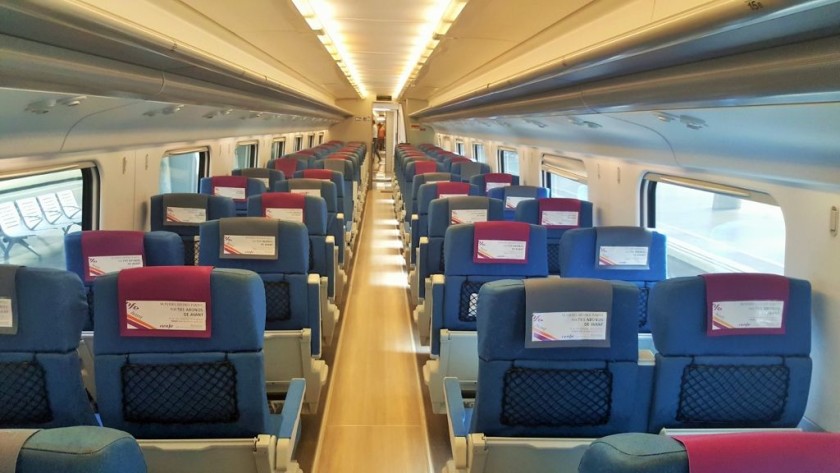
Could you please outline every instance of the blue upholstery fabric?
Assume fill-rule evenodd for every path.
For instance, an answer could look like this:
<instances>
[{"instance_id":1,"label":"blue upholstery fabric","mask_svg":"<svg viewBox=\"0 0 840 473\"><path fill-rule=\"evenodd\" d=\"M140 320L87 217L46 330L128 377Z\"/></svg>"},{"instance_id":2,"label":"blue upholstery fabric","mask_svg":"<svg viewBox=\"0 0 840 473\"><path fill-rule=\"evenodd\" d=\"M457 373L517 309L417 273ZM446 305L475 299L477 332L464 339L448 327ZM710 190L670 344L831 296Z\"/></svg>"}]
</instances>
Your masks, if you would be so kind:
<instances>
[{"instance_id":1,"label":"blue upholstery fabric","mask_svg":"<svg viewBox=\"0 0 840 473\"><path fill-rule=\"evenodd\" d=\"M702 277L672 278L659 283L651 290L649 308L653 338L657 351L653 404L651 409L650 428L653 433L664 427L682 428L725 427L794 427L801 421L807 401L812 367L810 356L811 326L811 288L807 281L789 278L790 292L787 310L786 331L784 335L707 336L706 287ZM691 374L704 375L695 382L688 379ZM703 397L697 396L696 389L707 389ZM695 406L699 402L703 402L702 408ZM736 398L726 402L729 395Z\"/></svg>"},{"instance_id":2,"label":"blue upholstery fabric","mask_svg":"<svg viewBox=\"0 0 840 473\"><path fill-rule=\"evenodd\" d=\"M266 190L270 190L274 187L275 183L286 179L286 177L283 172L272 168L247 168L245 169L234 169L231 174L235 176L243 176L261 179L268 179L268 182L266 186Z\"/></svg>"},{"instance_id":3,"label":"blue upholstery fabric","mask_svg":"<svg viewBox=\"0 0 840 473\"><path fill-rule=\"evenodd\" d=\"M251 196L263 193L267 191L267 189L264 183L258 179L254 178L248 178L245 198L246 196L246 200L240 201L234 201L236 211L238 215L245 215L247 208L247 198ZM213 185L212 187L213 177L207 177L201 179L199 183L199 192L203 194L212 195Z\"/></svg>"},{"instance_id":4,"label":"blue upholstery fabric","mask_svg":"<svg viewBox=\"0 0 840 473\"><path fill-rule=\"evenodd\" d=\"M592 278L632 282L641 288L638 315L640 331L651 332L650 323L647 313L647 300L650 289L659 282L667 278L666 238L664 234L648 230L651 238L651 243L648 254L649 269L614 269L598 267L597 239L599 231L608 231L618 237L625 232L629 235L639 231L639 227L595 227L568 230L562 236L560 242L560 276L567 277Z\"/></svg>"},{"instance_id":5,"label":"blue upholstery fabric","mask_svg":"<svg viewBox=\"0 0 840 473\"><path fill-rule=\"evenodd\" d=\"M19 454L16 472L23 473L146 473L146 464L142 453L135 439L127 433L112 429L99 427L79 426L42 430L34 434L25 444Z\"/></svg>"},{"instance_id":6,"label":"blue upholstery fabric","mask_svg":"<svg viewBox=\"0 0 840 473\"><path fill-rule=\"evenodd\" d=\"M547 228L547 240L549 248L548 254L549 258L549 274L560 275L560 251L559 247L561 238L569 229L565 228ZM536 225L540 225L539 199L522 201L517 207L514 216L514 220L528 223ZM593 206L591 202L585 201L580 201L580 212L578 218L578 227L583 228L590 228L593 224Z\"/></svg>"},{"instance_id":7,"label":"blue upholstery fabric","mask_svg":"<svg viewBox=\"0 0 840 473\"><path fill-rule=\"evenodd\" d=\"M542 187L518 185L512 185L501 188L492 189L486 193L488 197L502 200L505 205L505 220L515 220L516 207L512 208L507 207L507 197L528 197L535 199L548 198L549 192L547 188Z\"/></svg>"},{"instance_id":8,"label":"blue upholstery fabric","mask_svg":"<svg viewBox=\"0 0 840 473\"><path fill-rule=\"evenodd\" d=\"M193 237L198 235L198 225L166 225L163 201L164 194L151 196L150 223L151 231L164 231L173 232L183 237ZM235 205L232 199L226 197L206 195L207 203L207 220L214 220L216 219L235 216L236 212Z\"/></svg>"},{"instance_id":9,"label":"blue upholstery fabric","mask_svg":"<svg viewBox=\"0 0 840 473\"><path fill-rule=\"evenodd\" d=\"M307 179L307 182L319 182L321 192L321 196L325 201L327 216L327 234L332 235L335 239L336 245L339 249L339 261L342 265L344 261L344 229L342 223L338 221L337 214L343 212L337 198L339 188L343 194L343 187L338 187L332 182L324 180ZM299 178L292 178L294 179L278 182L273 190L276 192L291 192L291 186L293 181Z\"/></svg>"},{"instance_id":10,"label":"blue upholstery fabric","mask_svg":"<svg viewBox=\"0 0 840 473\"><path fill-rule=\"evenodd\" d=\"M477 322L479 363L478 386L471 430L491 436L564 437L597 437L619 432L644 430L644 420L633 414L645 400L636 400L637 362L637 330L633 316L638 290L632 285L620 282L612 282L612 297L611 322L608 335L611 346L607 348L526 348L526 317L526 291L523 281L506 280L485 284L480 291ZM535 420L527 424L514 422L507 411L515 387L505 382L506 375L517 369L543 375L553 373L555 382L562 382L583 371L600 372L609 379L607 398L610 405L599 406L606 414L597 422L569 423ZM563 414L571 418L585 414L586 404L593 399L587 386L575 383L574 388L554 395L544 394L539 386L518 386L529 391L535 396L530 402L533 410L562 409ZM550 283L573 288L585 280L555 278ZM573 301L584 311L592 300Z\"/></svg>"},{"instance_id":11,"label":"blue upholstery fabric","mask_svg":"<svg viewBox=\"0 0 840 473\"><path fill-rule=\"evenodd\" d=\"M453 163L451 166L450 171L453 175L458 176L461 181L465 182L469 182L472 175L465 176L462 169L471 163ZM471 164L476 164L479 168L478 172L474 175L486 174L492 172L489 164L475 162Z\"/></svg>"},{"instance_id":12,"label":"blue upholstery fabric","mask_svg":"<svg viewBox=\"0 0 840 473\"><path fill-rule=\"evenodd\" d=\"M446 232L444 244L444 251L446 266L444 271L445 283L443 300L434 303L442 303L442 311L437 309L433 310L431 335L431 353L435 354L439 353L439 331L442 329L474 331L476 327L475 321L464 316L463 285L471 283L483 283L503 279L518 279L547 276L546 239L546 228L531 225L527 249L527 264L478 264L473 261L475 225L471 224L461 224L449 227Z\"/></svg>"},{"instance_id":13,"label":"blue upholstery fabric","mask_svg":"<svg viewBox=\"0 0 840 473\"><path fill-rule=\"evenodd\" d=\"M624 433L607 436L592 443L584 453L578 469L578 473L689 473L689 465L687 452L680 442L669 436L640 433Z\"/></svg>"},{"instance_id":14,"label":"blue upholstery fabric","mask_svg":"<svg viewBox=\"0 0 840 473\"><path fill-rule=\"evenodd\" d=\"M96 425L95 419L82 383L80 361L76 352L88 313L84 287L78 277L70 272L54 269L20 267L15 275L15 285L18 325L16 334L0 334L0 403L0 428L48 428L77 425ZM24 372L18 371L25 363L28 368ZM33 371L41 374L32 379ZM38 410L42 414L33 414L32 409Z\"/></svg>"},{"instance_id":15,"label":"blue upholstery fabric","mask_svg":"<svg viewBox=\"0 0 840 473\"><path fill-rule=\"evenodd\" d=\"M331 159L332 162L328 165L324 163L328 160L319 161L318 168L329 169L335 171L337 170L326 166L338 166L343 168L343 172L339 171L343 179L343 189L338 192L339 207L344 214L348 222L352 222L352 218L354 210L354 202L353 187L354 177L356 173L354 162L350 159ZM337 162L342 164L341 166L334 164Z\"/></svg>"},{"instance_id":16,"label":"blue upholstery fabric","mask_svg":"<svg viewBox=\"0 0 840 473\"><path fill-rule=\"evenodd\" d=\"M119 323L118 274L109 274L97 279L95 300L97 325L95 349L97 400L103 425L128 432L138 438L249 438L269 431L270 426L263 365L263 334L265 326L265 297L262 281L258 275L249 271L226 269L214 269L211 274L212 334L211 338L149 338L121 337ZM233 400L238 419L228 421L167 423L163 422L134 422L127 420L124 400L129 388L123 381L123 373L128 367L159 368L163 365L192 365L196 364L232 365L235 382ZM210 390L211 386L178 386L185 378L170 379L172 387L149 380L132 388L156 396L167 396L173 388L193 390L188 399L178 398L159 404L161 408L178 408L177 414L198 403ZM217 369L209 372L221 377L221 371Z\"/></svg>"},{"instance_id":17,"label":"blue upholstery fabric","mask_svg":"<svg viewBox=\"0 0 840 473\"><path fill-rule=\"evenodd\" d=\"M413 228L413 222L411 232L412 236L411 245L411 262L415 264L415 251L419 244L419 238L428 236L428 214L430 205L432 201L438 198L438 189L437 182L424 184L419 186L417 192L417 199L416 197L418 221L416 222L417 228ZM477 186L470 185L467 196L480 196Z\"/></svg>"},{"instance_id":18,"label":"blue upholstery fabric","mask_svg":"<svg viewBox=\"0 0 840 473\"><path fill-rule=\"evenodd\" d=\"M269 160L266 164L266 168L271 169L275 169L275 162L279 159L295 159L297 162L297 171L305 169L308 167L308 162L305 157L294 154L289 154L291 155L286 155L280 158L273 159ZM287 180L290 176L286 176Z\"/></svg>"},{"instance_id":19,"label":"blue upholstery fabric","mask_svg":"<svg viewBox=\"0 0 840 473\"><path fill-rule=\"evenodd\" d=\"M481 174L472 177L469 182L472 184L477 185L482 193L486 194L487 190L486 189L486 174ZM518 176L513 176L511 185L519 185L520 180Z\"/></svg>"}]
</instances>

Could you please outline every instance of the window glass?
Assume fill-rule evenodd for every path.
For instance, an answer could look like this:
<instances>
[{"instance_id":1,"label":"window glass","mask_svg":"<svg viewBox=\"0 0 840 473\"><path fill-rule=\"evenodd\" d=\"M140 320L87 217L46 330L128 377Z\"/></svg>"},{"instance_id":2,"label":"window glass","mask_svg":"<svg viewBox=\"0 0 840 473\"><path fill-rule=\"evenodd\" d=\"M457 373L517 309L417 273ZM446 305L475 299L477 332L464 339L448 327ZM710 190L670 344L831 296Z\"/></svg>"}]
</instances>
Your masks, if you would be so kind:
<instances>
[{"instance_id":1,"label":"window glass","mask_svg":"<svg viewBox=\"0 0 840 473\"><path fill-rule=\"evenodd\" d=\"M65 269L64 248L64 237L67 233L91 229L92 197L84 198L93 195L94 168L50 172L0 180L0 249L4 263L11 264Z\"/></svg>"},{"instance_id":2,"label":"window glass","mask_svg":"<svg viewBox=\"0 0 840 473\"><path fill-rule=\"evenodd\" d=\"M160 194L169 193L198 193L199 181L205 174L205 160L206 152L202 151L194 151L185 153L175 153L164 156L161 162L159 181Z\"/></svg>"},{"instance_id":3,"label":"window glass","mask_svg":"<svg viewBox=\"0 0 840 473\"><path fill-rule=\"evenodd\" d=\"M323 144L324 140L324 135L323 133L318 135L318 145Z\"/></svg>"},{"instance_id":4,"label":"window glass","mask_svg":"<svg viewBox=\"0 0 840 473\"><path fill-rule=\"evenodd\" d=\"M486 160L484 145L480 143L475 143L473 146L473 157L475 161L482 163L487 163L487 158Z\"/></svg>"},{"instance_id":5,"label":"window glass","mask_svg":"<svg viewBox=\"0 0 840 473\"><path fill-rule=\"evenodd\" d=\"M257 166L257 143L247 143L245 144L240 144L236 147L234 161L234 165L233 169L239 169L252 168Z\"/></svg>"},{"instance_id":6,"label":"window glass","mask_svg":"<svg viewBox=\"0 0 840 473\"><path fill-rule=\"evenodd\" d=\"M668 255L669 277L687 276L713 272L758 272L784 274L785 226L781 208L776 205L716 192L662 182L655 182L653 188L655 207L654 221L656 230L668 235Z\"/></svg>"},{"instance_id":7,"label":"window glass","mask_svg":"<svg viewBox=\"0 0 840 473\"><path fill-rule=\"evenodd\" d=\"M586 182L581 180L568 178L559 174L546 171L544 174L544 186L550 189L550 197L557 198L572 198L582 200L588 200L588 186Z\"/></svg>"},{"instance_id":8,"label":"window glass","mask_svg":"<svg viewBox=\"0 0 840 473\"><path fill-rule=\"evenodd\" d=\"M457 141L456 142L456 148L455 153L459 155L464 156L465 146L463 142Z\"/></svg>"},{"instance_id":9,"label":"window glass","mask_svg":"<svg viewBox=\"0 0 840 473\"><path fill-rule=\"evenodd\" d=\"M516 151L508 149L499 149L498 153L499 157L499 165L501 172L519 176L520 171L519 166L519 157Z\"/></svg>"},{"instance_id":10,"label":"window glass","mask_svg":"<svg viewBox=\"0 0 840 473\"><path fill-rule=\"evenodd\" d=\"M285 152L285 140L276 140L272 142L272 151L271 155L272 159L277 159L283 156Z\"/></svg>"},{"instance_id":11,"label":"window glass","mask_svg":"<svg viewBox=\"0 0 840 473\"><path fill-rule=\"evenodd\" d=\"M303 142L303 138L302 136L299 136L295 137L295 151L300 151L302 148Z\"/></svg>"},{"instance_id":12,"label":"window glass","mask_svg":"<svg viewBox=\"0 0 840 473\"><path fill-rule=\"evenodd\" d=\"M314 145L315 136L314 134L308 136L308 148L312 148Z\"/></svg>"}]
</instances>

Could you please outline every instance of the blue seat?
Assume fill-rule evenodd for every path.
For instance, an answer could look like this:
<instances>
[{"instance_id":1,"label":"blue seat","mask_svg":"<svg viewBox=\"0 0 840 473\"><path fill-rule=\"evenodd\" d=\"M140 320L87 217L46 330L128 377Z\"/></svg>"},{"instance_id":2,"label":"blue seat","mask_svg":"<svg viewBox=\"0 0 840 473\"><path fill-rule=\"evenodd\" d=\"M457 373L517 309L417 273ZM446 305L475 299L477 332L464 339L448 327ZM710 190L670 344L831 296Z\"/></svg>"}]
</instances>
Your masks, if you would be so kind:
<instances>
[{"instance_id":1,"label":"blue seat","mask_svg":"<svg viewBox=\"0 0 840 473\"><path fill-rule=\"evenodd\" d=\"M415 177L428 173L437 173L441 172L442 167L437 161L429 159L407 159L405 165L402 181L401 189L402 200L404 213L402 218L405 219L405 215L410 215L414 209L413 208L414 198L412 194Z\"/></svg>"},{"instance_id":2,"label":"blue seat","mask_svg":"<svg viewBox=\"0 0 840 473\"><path fill-rule=\"evenodd\" d=\"M420 187L426 184L434 182L449 182L453 180L451 174L447 172L426 172L416 174L410 182L410 190L406 193L405 208L406 211L404 219L405 230L410 230L411 221L414 216L418 214L417 199ZM405 239L407 243L411 240L408 238Z\"/></svg>"},{"instance_id":3,"label":"blue seat","mask_svg":"<svg viewBox=\"0 0 840 473\"><path fill-rule=\"evenodd\" d=\"M346 232L351 232L350 242L355 235L356 229L354 223L359 220L359 216L355 212L355 203L358 184L355 178L356 174L356 168L355 163L352 159L338 156L331 155L328 158L317 162L316 165L324 169L334 171L340 173L343 179L343 190L339 192L340 207L345 215Z\"/></svg>"},{"instance_id":4,"label":"blue seat","mask_svg":"<svg viewBox=\"0 0 840 473\"><path fill-rule=\"evenodd\" d=\"M463 156L458 155L454 153L452 153L443 157L442 162L443 168L445 172L452 172L452 168L457 164L472 163L472 160Z\"/></svg>"},{"instance_id":5,"label":"blue seat","mask_svg":"<svg viewBox=\"0 0 840 473\"><path fill-rule=\"evenodd\" d=\"M560 273L562 277L592 278L632 282L640 288L638 316L640 332L647 333L651 330L648 318L647 303L650 289L667 277L666 235L639 227L596 227L575 229L565 232L560 242Z\"/></svg>"},{"instance_id":6,"label":"blue seat","mask_svg":"<svg viewBox=\"0 0 840 473\"><path fill-rule=\"evenodd\" d=\"M13 428L47 428L97 424L82 381L80 359L77 353L82 329L87 317L87 305L85 301L85 291L78 277L70 272L53 269L0 265L0 302L3 315L0 319L0 429Z\"/></svg>"},{"instance_id":7,"label":"blue seat","mask_svg":"<svg viewBox=\"0 0 840 473\"><path fill-rule=\"evenodd\" d=\"M512 185L491 189L487 191L487 196L493 198L499 199L503 201L505 205L505 220L514 220L517 205L521 202L528 200L548 198L549 192L547 188L541 187L518 185Z\"/></svg>"},{"instance_id":8,"label":"blue seat","mask_svg":"<svg viewBox=\"0 0 840 473\"><path fill-rule=\"evenodd\" d=\"M264 285L265 325L266 378L269 393L284 393L291 379L304 378L307 382L306 407L313 412L317 411L321 385L326 383L328 368L320 358L322 338L320 283L319 274L309 274L309 238L306 226L301 223L254 217L240 217L208 222L201 226L202 246L199 261L200 265L253 271L261 277Z\"/></svg>"},{"instance_id":9,"label":"blue seat","mask_svg":"<svg viewBox=\"0 0 840 473\"><path fill-rule=\"evenodd\" d=\"M503 173L486 173L472 176L469 182L474 185L477 185L482 193L486 195L491 190L497 188L513 185L519 185L519 176Z\"/></svg>"},{"instance_id":10,"label":"blue seat","mask_svg":"<svg viewBox=\"0 0 840 473\"><path fill-rule=\"evenodd\" d=\"M428 237L419 239L416 267L409 276L411 294L416 293L418 305L415 309L413 317L417 323L421 344L425 345L429 343L431 316L431 306L423 301L432 284L431 275L443 274L445 266L444 257L444 241L447 230L453 224L503 220L503 205L502 201L481 196L468 196L466 197L454 197L430 202L428 217Z\"/></svg>"},{"instance_id":11,"label":"blue seat","mask_svg":"<svg viewBox=\"0 0 840 473\"><path fill-rule=\"evenodd\" d=\"M464 182L470 182L471 177L478 175L492 173L489 164L470 161L459 161L457 162L453 162L450 169L450 172Z\"/></svg>"},{"instance_id":12,"label":"blue seat","mask_svg":"<svg viewBox=\"0 0 840 473\"><path fill-rule=\"evenodd\" d=\"M184 264L193 265L197 263L199 246L198 237L199 225L206 221L235 216L237 212L232 198L190 193L175 193L151 196L150 221L151 231L167 231L177 233L182 239L184 246Z\"/></svg>"},{"instance_id":13,"label":"blue seat","mask_svg":"<svg viewBox=\"0 0 840 473\"><path fill-rule=\"evenodd\" d=\"M324 199L316 196L279 192L272 192L249 198L248 216L253 217L265 217L302 223L306 226L309 237L309 272L320 276L320 296L324 343L331 344L334 328L339 316L339 311L335 304L338 272L338 253L333 236L327 234L327 218L326 203Z\"/></svg>"},{"instance_id":14,"label":"blue seat","mask_svg":"<svg viewBox=\"0 0 840 473\"><path fill-rule=\"evenodd\" d=\"M217 195L232 198L235 204L237 215L244 216L247 212L247 198L253 195L264 193L267 189L263 182L259 179L242 176L214 176L212 177L202 178L199 183L199 193L209 195Z\"/></svg>"},{"instance_id":15,"label":"blue seat","mask_svg":"<svg viewBox=\"0 0 840 473\"><path fill-rule=\"evenodd\" d=\"M287 176L281 171L276 169L264 168L247 168L243 169L235 169L231 172L233 176L242 176L259 179L265 186L266 190L274 189L273 188L276 182L284 180Z\"/></svg>"},{"instance_id":16,"label":"blue seat","mask_svg":"<svg viewBox=\"0 0 840 473\"><path fill-rule=\"evenodd\" d=\"M136 440L127 433L112 429L88 426L76 426L33 431L25 430L0 432L0 450L11 454L0 459L0 471L10 471L20 473L91 473L146 473L146 464Z\"/></svg>"},{"instance_id":17,"label":"blue seat","mask_svg":"<svg viewBox=\"0 0 840 473\"><path fill-rule=\"evenodd\" d=\"M263 343L265 324L265 294L261 277L250 271L183 266L128 269L102 277L96 281L96 378L99 412L103 425L125 431L138 438L150 471L285 471L287 467L297 472L294 456L305 386L304 380L292 380L280 416L270 414L265 384Z\"/></svg>"},{"instance_id":18,"label":"blue seat","mask_svg":"<svg viewBox=\"0 0 840 473\"><path fill-rule=\"evenodd\" d=\"M649 431L656 432L663 428L763 428L796 427L802 419L808 398L812 367L810 356L811 330L811 287L807 281L773 275L740 273L709 275L671 279L657 284L650 292L649 311L653 340L657 350L654 394L650 414Z\"/></svg>"},{"instance_id":19,"label":"blue seat","mask_svg":"<svg viewBox=\"0 0 840 473\"><path fill-rule=\"evenodd\" d=\"M548 256L549 274L560 275L560 241L564 233L568 230L576 228L588 228L593 226L593 207L591 202L574 199L556 198L543 198L545 199L526 200L519 203L516 208L514 220L532 224L545 226L548 231Z\"/></svg>"},{"instance_id":20,"label":"blue seat","mask_svg":"<svg viewBox=\"0 0 840 473\"><path fill-rule=\"evenodd\" d=\"M546 228L518 222L495 221L451 226L447 229L444 242L445 266L443 275L433 275L431 285L431 293L427 292L428 299L424 302L429 306L431 317L429 336L431 359L423 366L424 378L429 387L433 411L443 413L443 378L450 376L458 377L464 387L474 387L478 368L475 332L480 288L486 283L502 279L521 279L547 276L546 245Z\"/></svg>"},{"instance_id":21,"label":"blue seat","mask_svg":"<svg viewBox=\"0 0 840 473\"><path fill-rule=\"evenodd\" d=\"M282 172L287 179L296 172L307 168L308 164L307 160L301 157L299 158L294 155L287 155L280 158L269 160L266 166L268 169L275 170Z\"/></svg>"},{"instance_id":22,"label":"blue seat","mask_svg":"<svg viewBox=\"0 0 840 473\"><path fill-rule=\"evenodd\" d=\"M595 437L621 432L644 430L649 391L640 389L635 314L638 288L626 283L578 279L544 278L521 281L506 280L486 284L480 291L477 318L478 382L473 410L465 405L458 379L449 378L445 380L447 411L452 439L454 466L465 471L504 472L543 472L549 464L555 471L575 471L585 446Z\"/></svg>"}]
</instances>

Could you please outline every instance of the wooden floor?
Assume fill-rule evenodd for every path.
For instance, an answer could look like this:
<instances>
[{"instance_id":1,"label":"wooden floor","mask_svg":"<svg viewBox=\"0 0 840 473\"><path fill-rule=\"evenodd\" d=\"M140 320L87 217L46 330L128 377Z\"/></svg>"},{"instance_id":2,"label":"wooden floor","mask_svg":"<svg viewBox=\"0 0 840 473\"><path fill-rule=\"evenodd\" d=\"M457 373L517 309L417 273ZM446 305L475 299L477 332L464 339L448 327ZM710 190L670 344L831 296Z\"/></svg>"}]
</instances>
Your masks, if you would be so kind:
<instances>
[{"instance_id":1,"label":"wooden floor","mask_svg":"<svg viewBox=\"0 0 840 473\"><path fill-rule=\"evenodd\" d=\"M445 417L432 415L418 369L428 355L418 354L406 292L407 280L391 192L387 188L370 190L347 301L343 310L338 345L326 357L331 369L326 400L322 400L322 415L305 418L299 458L306 473L357 472L423 472L440 471L447 446ZM313 433L318 430L317 446Z\"/></svg>"}]
</instances>

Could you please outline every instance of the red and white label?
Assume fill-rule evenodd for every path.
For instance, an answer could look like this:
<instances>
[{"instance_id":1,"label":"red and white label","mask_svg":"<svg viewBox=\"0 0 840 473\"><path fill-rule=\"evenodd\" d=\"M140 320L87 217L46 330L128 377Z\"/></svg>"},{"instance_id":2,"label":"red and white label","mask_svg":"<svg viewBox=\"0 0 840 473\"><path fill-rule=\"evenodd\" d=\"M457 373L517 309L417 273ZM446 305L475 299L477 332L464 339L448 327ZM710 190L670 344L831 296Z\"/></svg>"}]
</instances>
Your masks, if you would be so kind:
<instances>
[{"instance_id":1,"label":"red and white label","mask_svg":"<svg viewBox=\"0 0 840 473\"><path fill-rule=\"evenodd\" d=\"M230 187L218 186L214 188L214 195L240 200L244 200L246 197L246 192L245 188L235 187Z\"/></svg>"},{"instance_id":2,"label":"red and white label","mask_svg":"<svg viewBox=\"0 0 840 473\"><path fill-rule=\"evenodd\" d=\"M295 208L265 208L266 217L279 220L303 223L303 209Z\"/></svg>"},{"instance_id":3,"label":"red and white label","mask_svg":"<svg viewBox=\"0 0 840 473\"><path fill-rule=\"evenodd\" d=\"M171 223L201 223L206 222L206 209L202 208L167 207L166 212L166 222Z\"/></svg>"},{"instance_id":4,"label":"red and white label","mask_svg":"<svg viewBox=\"0 0 840 473\"><path fill-rule=\"evenodd\" d=\"M203 332L207 330L207 310L205 302L174 301L150 301L126 300L126 330L170 330Z\"/></svg>"},{"instance_id":5,"label":"red and white label","mask_svg":"<svg viewBox=\"0 0 840 473\"><path fill-rule=\"evenodd\" d=\"M88 257L88 277L98 277L108 273L117 272L125 269L138 268L143 267L143 260L142 255L118 255L114 256L94 256Z\"/></svg>"},{"instance_id":6,"label":"red and white label","mask_svg":"<svg viewBox=\"0 0 840 473\"><path fill-rule=\"evenodd\" d=\"M224 235L223 255L230 255L265 256L272 256L276 255L276 238L272 236L234 235Z\"/></svg>"}]
</instances>

